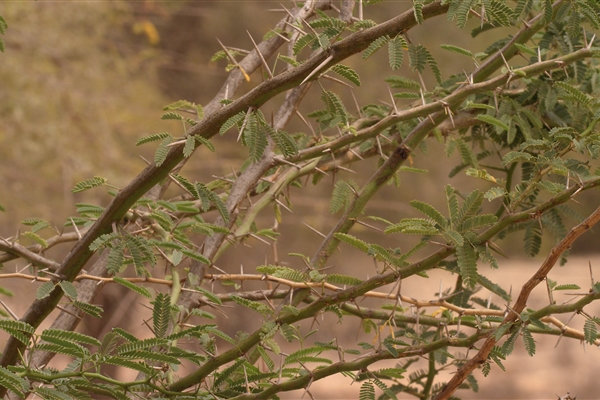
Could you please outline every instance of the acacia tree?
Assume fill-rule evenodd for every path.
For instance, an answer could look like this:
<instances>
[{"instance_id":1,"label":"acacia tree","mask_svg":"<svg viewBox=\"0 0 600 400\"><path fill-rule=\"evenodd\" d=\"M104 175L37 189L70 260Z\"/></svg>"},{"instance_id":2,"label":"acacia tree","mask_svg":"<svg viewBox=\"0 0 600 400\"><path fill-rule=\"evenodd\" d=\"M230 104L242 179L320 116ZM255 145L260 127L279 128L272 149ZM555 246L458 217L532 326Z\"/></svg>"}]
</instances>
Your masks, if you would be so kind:
<instances>
[{"instance_id":1,"label":"acacia tree","mask_svg":"<svg viewBox=\"0 0 600 400\"><path fill-rule=\"evenodd\" d=\"M185 128L181 137L165 132L142 137L137 144L158 142L154 160L125 187L111 191L115 198L106 206L79 203L76 216L67 217L65 232L51 236L48 222L32 218L22 222L32 228L18 237L0 239L0 262L23 259L30 263L32 274L7 274L2 278L35 278L38 297L22 317L8 316L0 321L0 328L10 335L0 359L0 386L19 398L31 393L44 398L87 398L96 394L114 398L275 398L282 392L304 388L310 396L310 383L341 373L361 382L360 399L373 399L378 388L386 399L405 392L418 398L449 399L460 385L477 389L473 371L480 367L485 375L509 355L521 337L529 354L535 353L535 335L560 335L598 345L597 328L600 319L585 312L583 307L600 298L599 283L567 305L550 304L538 309L525 308L532 289L545 280L549 292L577 286L546 280L546 276L579 236L600 219L600 207L573 222L571 204L578 194L600 185L600 170L593 168L600 149L600 136L595 128L600 116L600 102L596 99L600 52L589 29L600 29L600 6L596 1L514 1L476 0L414 1L413 8L383 23L364 19L362 7L378 1L343 0L339 9L332 1L309 0L285 11L283 19L246 52L225 47L215 56L229 61L230 74L212 101L202 106L183 100L166 106L162 119L181 121ZM257 213L272 207L276 221L285 220L285 210L292 206L289 188L317 184L324 175L363 165L373 157L379 162L369 178L360 183L336 178L329 209L339 220L323 234L312 255L295 254L300 263L285 267L279 260L255 267L257 274L228 274L215 267L216 260L234 244L253 237L275 242L278 232L258 226ZM398 174L422 171L404 164L430 140L444 143L448 156L457 151L463 161L450 172L473 177L463 189L440 185L448 206L440 211L414 194L414 215L395 222L363 214L371 198L390 181L403 191ZM83 314L107 318L92 299L106 286L98 282L115 282L147 298L152 314L147 337L138 337L119 327L100 338L74 332ZM474 61L474 70L449 77L439 68L431 50L410 40L410 29L420 24L432 24L438 17L454 21L460 30L475 18L474 36L502 26L504 36L480 53L442 42L442 49ZM552 232L558 240L514 300L506 289L488 279L482 263L499 269L497 239L524 230L526 252L532 256L540 252L543 230ZM347 106L336 91L340 84L360 86L359 74L341 62L356 54L367 60L376 50L389 52L389 103ZM211 137L234 132L249 152L248 160L229 176L206 182L193 182L185 176L185 162L203 147L214 152ZM377 340L344 348L333 339L308 345L296 323L329 312L343 322L358 319ZM231 338L210 320L215 318L209 310L233 301L262 320L260 328ZM328 259L341 247L375 260L369 279L361 279L325 268ZM402 286L436 268L456 281L454 288L417 299L402 295ZM265 289L227 293L206 281L261 281ZM378 234L422 237L407 251L381 246ZM139 371L136 381L118 381L101 370L105 364ZM322 103L304 116L297 109L308 91L319 92ZM576 312L586 316L581 330L568 327L554 316ZM71 356L72 362L62 370L43 368L56 353ZM265 80L245 93L237 93L242 82L259 69ZM44 251L55 246L72 246L60 263L46 257ZM75 185L75 193L108 184L105 178L95 177ZM293 135L283 130L293 116L303 121L307 130ZM285 96L273 117L260 110L282 92ZM428 361L424 371L406 374L410 364L423 355ZM35 331L59 305L62 311L48 330ZM375 229L366 241L351 231L358 223ZM502 301L498 306L475 296L483 287ZM384 301L378 309L359 306L357 300L368 297ZM448 382L436 381L438 370L453 367L456 372ZM407 58L413 77L393 75ZM437 81L435 88L426 87L422 75L428 69ZM396 368L378 368L378 361L398 359ZM179 191L177 198L164 197L169 184ZM289 354L280 349L284 341L298 346ZM157 264L167 265L169 277L159 276ZM455 355L461 349L474 349L467 358ZM160 284L163 290L152 292L146 284ZM25 238L36 240L36 245L21 245ZM488 190L474 189L485 180ZM0 33L7 32L2 19ZM132 269L138 277L124 274Z\"/></svg>"}]
</instances>

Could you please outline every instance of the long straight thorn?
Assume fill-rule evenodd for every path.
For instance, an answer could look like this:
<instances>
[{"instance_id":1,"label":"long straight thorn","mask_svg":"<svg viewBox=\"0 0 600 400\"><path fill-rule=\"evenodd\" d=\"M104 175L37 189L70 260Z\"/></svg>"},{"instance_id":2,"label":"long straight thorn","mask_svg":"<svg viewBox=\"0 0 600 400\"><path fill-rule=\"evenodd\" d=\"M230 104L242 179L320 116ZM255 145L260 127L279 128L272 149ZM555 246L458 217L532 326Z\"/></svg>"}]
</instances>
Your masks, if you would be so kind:
<instances>
[{"instance_id":1,"label":"long straight thorn","mask_svg":"<svg viewBox=\"0 0 600 400\"><path fill-rule=\"evenodd\" d=\"M314 232L321 236L321 237L326 238L326 235L325 235L309 225L303 222L303 226L304 225Z\"/></svg>"},{"instance_id":2,"label":"long straight thorn","mask_svg":"<svg viewBox=\"0 0 600 400\"><path fill-rule=\"evenodd\" d=\"M398 115L399 111L398 111L396 103L392 92L391 91L390 87L388 86L387 88L390 96L395 115Z\"/></svg>"},{"instance_id":3,"label":"long straight thorn","mask_svg":"<svg viewBox=\"0 0 600 400\"><path fill-rule=\"evenodd\" d=\"M317 73L327 64L333 59L333 55L330 55L305 78L300 84L301 85L303 85L305 83Z\"/></svg>"},{"instance_id":4,"label":"long straight thorn","mask_svg":"<svg viewBox=\"0 0 600 400\"><path fill-rule=\"evenodd\" d=\"M268 65L256 43L248 30L247 31L248 35L250 38L256 51L262 62L270 77L271 78L273 78L273 74Z\"/></svg>"},{"instance_id":5,"label":"long straight thorn","mask_svg":"<svg viewBox=\"0 0 600 400\"><path fill-rule=\"evenodd\" d=\"M274 199L275 202L282 207L291 213L293 213L293 211L282 202L280 200L276 199Z\"/></svg>"}]
</instances>

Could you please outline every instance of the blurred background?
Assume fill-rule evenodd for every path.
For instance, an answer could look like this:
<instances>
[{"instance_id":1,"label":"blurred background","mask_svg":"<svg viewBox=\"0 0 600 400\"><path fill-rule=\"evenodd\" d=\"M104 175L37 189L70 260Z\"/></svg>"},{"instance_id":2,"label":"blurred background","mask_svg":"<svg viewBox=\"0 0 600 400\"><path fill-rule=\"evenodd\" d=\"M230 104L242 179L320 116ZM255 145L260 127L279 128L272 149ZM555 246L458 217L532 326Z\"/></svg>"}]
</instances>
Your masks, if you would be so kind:
<instances>
[{"instance_id":1,"label":"blurred background","mask_svg":"<svg viewBox=\"0 0 600 400\"><path fill-rule=\"evenodd\" d=\"M160 120L163 105L182 99L205 105L213 97L227 75L225 61L209 62L212 55L221 49L216 38L228 46L251 49L248 33L258 42L282 16L279 1L223 0L219 1L113 1L109 2L63 1L1 1L0 12L8 24L4 53L0 55L0 202L7 211L0 213L0 236L7 237L16 235L24 218L37 217L48 220L60 230L68 217L75 214L75 203L84 202L106 205L110 198L102 188L74 195L70 190L78 182L100 174L116 187L123 187L145 167L144 158L152 161L155 145L135 146L137 138L164 130L180 136L183 128L177 123ZM592 375L599 360L598 349L584 348L577 342L564 339L555 350L556 338L545 338L539 343L537 356L529 358L521 345L507 362L508 373L493 367L491 376L480 380L480 393L464 392L464 398L553 398L568 391L580 398L600 398L600 387ZM415 197L443 209L445 201L442 189L447 182L462 190L487 189L485 184L460 176L449 179L448 172L461 161L456 153L449 161L443 154L443 144L430 140L425 151L414 153L413 167L428 169L428 175L402 174L402 189L384 188L371 203L366 213L395 221L414 213L407 202ZM281 259L293 265L299 261L285 257L290 252L314 254L321 238L301 224L307 224L324 233L338 220L327 211L334 180L327 178L292 193L293 214L285 214L277 249ZM441 17L409 32L412 42L423 44L433 51L444 76L474 69L469 59L439 50L438 44L452 44L482 52L500 33L496 31L474 39ZM216 154L200 148L182 172L188 179L206 182L237 169L248 153L231 134L215 138ZM344 63L358 70L363 85L353 91L360 104L387 102L389 97L383 77L392 75L384 50L364 62L357 56ZM557 270L553 280L589 287L588 260L597 267L597 235L592 231L576 242L570 264ZM501 260L501 271L494 271L497 280L516 291L543 259L524 259L519 236L499 244L511 260ZM273 248L253 242L251 247L240 246L228 252L217 265L229 272L238 272L243 261L245 273L273 258ZM341 272L364 278L373 273L371 261L344 248L330 261ZM383 22L412 6L411 1L387 1L365 8L365 18ZM312 393L319 398L356 398L360 385L345 379L332 395L329 383L315 384ZM123 321L142 318L140 307L121 307L127 299L115 303L110 296L101 301ZM387 246L408 249L411 243L397 243L398 237L384 236L358 226L351 232ZM439 279L431 279L416 287L406 288L406 294L425 300L438 290ZM374 159L355 174L343 173L344 178L364 182L377 167ZM321 108L318 88L313 87L301 110L305 113ZM582 213L597 205L597 192L581 195ZM224 322L234 334L252 321L237 317ZM344 326L334 332L353 344L357 333ZM95 334L104 328L96 321L87 321L82 330ZM258 72L239 89L243 93L262 81ZM14 282L13 290L34 293L29 282ZM273 217L266 213L256 222L266 228L273 225ZM299 120L292 120L287 130L291 132L307 129ZM352 113L350 90L337 87ZM406 65L397 73L418 79ZM68 249L63 248L51 254L58 261ZM22 313L29 305L28 301L14 306ZM431 76L424 74L426 85L435 84ZM552 237L543 243L546 250L553 245ZM544 304L545 292L540 291L537 300ZM571 326L582 329L582 319ZM5 268L24 267L23 262Z\"/></svg>"}]
</instances>

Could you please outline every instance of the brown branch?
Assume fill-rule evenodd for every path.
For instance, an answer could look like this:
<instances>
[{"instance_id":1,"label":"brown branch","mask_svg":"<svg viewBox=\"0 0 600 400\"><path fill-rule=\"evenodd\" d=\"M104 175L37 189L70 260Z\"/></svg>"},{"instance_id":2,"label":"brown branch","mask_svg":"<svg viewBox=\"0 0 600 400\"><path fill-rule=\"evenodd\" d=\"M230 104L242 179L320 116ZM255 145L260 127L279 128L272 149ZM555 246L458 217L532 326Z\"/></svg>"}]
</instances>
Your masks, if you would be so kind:
<instances>
[{"instance_id":1,"label":"brown branch","mask_svg":"<svg viewBox=\"0 0 600 400\"><path fill-rule=\"evenodd\" d=\"M70 232L68 233L63 233L50 238L46 240L47 247L43 248L41 245L37 244L28 246L24 249L32 253L38 253L42 251L62 243L77 241L79 239L79 235L75 232ZM1 249L7 253L0 255L0 264L16 259L20 257L20 255L11 253L12 252ZM86 229L81 229L80 232L82 234L88 230Z\"/></svg>"},{"instance_id":2,"label":"brown branch","mask_svg":"<svg viewBox=\"0 0 600 400\"><path fill-rule=\"evenodd\" d=\"M0 238L0 250L12 255L16 258L22 258L32 263L33 265L45 267L53 271L59 268L60 264L53 260L44 257L31 251L26 247L21 245L18 243L9 243L6 239Z\"/></svg>"},{"instance_id":3,"label":"brown branch","mask_svg":"<svg viewBox=\"0 0 600 400\"><path fill-rule=\"evenodd\" d=\"M544 280L546 276L554 266L562 253L570 248L577 238L587 231L600 220L600 206L592 214L581 223L569 231L569 232L550 252L548 256L536 272L523 286L515 304L511 309L513 310L505 318L502 325L514 323L526 306L527 301L533 289ZM435 400L446 400L454 393L459 386L472 372L476 368L484 363L497 342L494 336L489 336L476 355L463 365L435 398Z\"/></svg>"}]
</instances>

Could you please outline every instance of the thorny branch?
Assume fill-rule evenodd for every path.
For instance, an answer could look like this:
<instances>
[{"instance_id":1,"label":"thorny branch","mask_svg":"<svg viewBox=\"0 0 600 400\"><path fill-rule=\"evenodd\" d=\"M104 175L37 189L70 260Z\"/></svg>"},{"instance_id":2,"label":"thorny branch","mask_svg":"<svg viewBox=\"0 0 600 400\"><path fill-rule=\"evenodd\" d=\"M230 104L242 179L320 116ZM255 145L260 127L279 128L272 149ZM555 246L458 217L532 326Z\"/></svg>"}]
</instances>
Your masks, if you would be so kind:
<instances>
[{"instance_id":1,"label":"thorny branch","mask_svg":"<svg viewBox=\"0 0 600 400\"><path fill-rule=\"evenodd\" d=\"M234 232L211 235L202 246L202 254L214 263L229 245L228 239L235 240L248 234L259 212L274 201L294 179L311 173L338 168L360 157L374 156L384 151L391 154L356 195L336 226L328 233L309 264L311 268L321 269L340 243L333 234L350 231L371 198L390 179L418 145L436 128L444 133L482 123L473 112L453 112L468 96L501 88L511 82L565 66L593 55L594 51L588 46L559 58L539 62L490 78L491 74L518 52L515 43L524 44L546 24L538 14L523 26L502 49L491 56L468 77L467 81L447 96L401 110L396 109L386 117L371 120L359 119L354 124L355 131L323 143L318 142L288 160L274 154L271 142L260 160L235 176L225 204L232 218L227 225L220 217L215 223ZM536 274L523 286L516 303L507 311L461 308L442 298L435 300L418 300L403 295L379 292L375 289L431 268L455 253L456 249L448 243L440 250L416 263L378 275L350 288L343 288L324 282L296 282L268 275L207 274L207 265L193 261L189 272L208 280L264 281L311 293L302 299L306 306L295 315L285 315L275 312L273 318L277 324L288 324L315 316L330 304L338 304L346 312L362 318L437 326L462 325L477 330L468 338L444 337L431 343L403 348L400 357L423 354L447 346L470 346L482 338L487 338L479 352L463 366L435 399L447 399L473 370L484 362L497 341L491 334L499 325L490 323L484 327L462 318L466 316L505 316L503 324L511 324L516 321L534 287L544 279L562 252L600 219L600 207L586 221L571 230L551 252ZM269 70L266 61L290 37L298 37L298 32L290 27L291 20L306 21L317 9L336 9L329 1L307 1L302 8L292 9L277 26L279 32L271 39L253 45L254 49L233 70L215 98L205 107L206 117L186 133L211 138L228 118L241 111L256 109L277 94L288 90L285 101L273 119L274 129L282 129L295 113L310 84L323 71L344 59L363 50L377 38L406 32L417 24L411 10L387 22L356 33L322 50L318 50L301 65L268 79L227 106L222 107L220 100L232 97L247 74L262 66ZM18 258L53 271L60 279L19 273L3 274L0 278L23 278L41 281L81 281L79 300L89 302L105 283L112 282L105 268L107 252L103 253L88 273L79 273L92 255L88 245L98 236L111 231L140 196L154 190L157 198L164 193L165 186L156 185L174 169L183 166L182 145L172 147L162 167L151 165L119 193L92 227L86 231L59 235L47 241L49 247L76 240L75 246L61 264L42 256L42 246L24 246L0 238L0 263ZM241 395L236 398L261 398L283 391L306 387L312 382L338 372L365 369L377 360L392 358L390 353L379 350L350 362L341 362L271 386L261 392ZM535 218L557 205L569 201L580 191L600 186L600 180L593 179L570 187L543 203L528 210L508 214L474 239L484 244L508 226ZM211 359L195 371L159 390L171 394L197 385L218 368L244 355L260 342L264 327L243 340L235 347ZM599 293L591 292L574 303L565 305L550 305L537 311L535 317L557 328L538 332L584 339L584 334L561 323L552 314L578 311L600 297ZM392 299L420 309L436 307L458 314L451 318L405 312L389 312L354 306L357 297ZM186 279L129 278L129 282L145 282L173 286L184 283L177 303L185 311L208 304L207 298L193 288ZM368 139L377 137L394 124L425 117L403 140L393 141L375 149L360 151L360 144ZM21 320L37 327L58 304L63 293L57 288L49 297L35 301ZM242 219L238 214L248 194L271 167L280 167L281 171L273 179L270 189L248 208ZM264 291L236 292L236 296L256 301L285 297L290 291L270 288ZM11 336L0 360L0 365L7 366L15 364L24 346ZM78 321L78 311L72 308L57 319L53 326L73 330ZM435 2L423 7L422 12L425 19L444 13L448 7ZM342 20L351 22L355 0L343 0L340 15ZM52 353L35 353L32 365L46 364ZM216 294L223 301L231 301L231 294ZM171 327L185 323L185 315ZM553 5L555 9L564 2L560 0Z\"/></svg>"},{"instance_id":2,"label":"thorny branch","mask_svg":"<svg viewBox=\"0 0 600 400\"><path fill-rule=\"evenodd\" d=\"M559 259L561 254L570 248L577 238L594 226L600 219L600 207L599 207L581 223L569 231L569 233L555 246L554 246L545 260L536 272L523 286L515 304L511 307L511 311L506 316L502 324L512 324L519 318L519 314L525 309L527 301L532 291L539 283L543 281ZM495 336L489 336L474 357L473 357L463 366L458 371L446 385L442 391L436 396L435 400L447 400L472 371L485 362L490 353L497 342Z\"/></svg>"}]
</instances>

